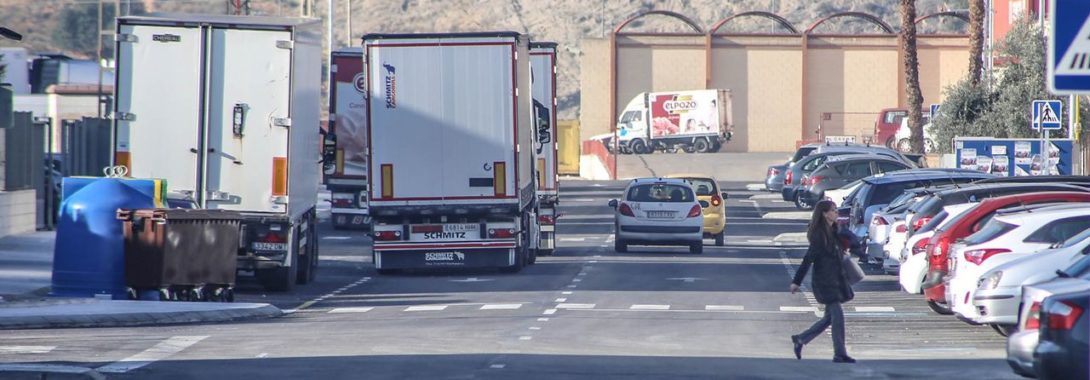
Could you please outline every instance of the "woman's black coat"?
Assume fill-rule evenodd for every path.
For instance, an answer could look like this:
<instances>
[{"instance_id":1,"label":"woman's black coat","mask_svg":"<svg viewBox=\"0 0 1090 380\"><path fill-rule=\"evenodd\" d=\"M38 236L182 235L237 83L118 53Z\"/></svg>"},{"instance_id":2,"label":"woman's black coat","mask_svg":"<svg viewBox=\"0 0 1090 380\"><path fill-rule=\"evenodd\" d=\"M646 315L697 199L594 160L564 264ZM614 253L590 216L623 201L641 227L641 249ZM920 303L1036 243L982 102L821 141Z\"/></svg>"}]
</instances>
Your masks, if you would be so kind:
<instances>
[{"instance_id":1,"label":"woman's black coat","mask_svg":"<svg viewBox=\"0 0 1090 380\"><path fill-rule=\"evenodd\" d=\"M835 303L844 303L850 301L854 296L851 287L847 285L843 275L841 254L838 248L829 247L822 244L811 244L801 265L795 275L792 283L800 286L812 264L813 268L813 275L811 281L811 288L817 302L824 304Z\"/></svg>"}]
</instances>

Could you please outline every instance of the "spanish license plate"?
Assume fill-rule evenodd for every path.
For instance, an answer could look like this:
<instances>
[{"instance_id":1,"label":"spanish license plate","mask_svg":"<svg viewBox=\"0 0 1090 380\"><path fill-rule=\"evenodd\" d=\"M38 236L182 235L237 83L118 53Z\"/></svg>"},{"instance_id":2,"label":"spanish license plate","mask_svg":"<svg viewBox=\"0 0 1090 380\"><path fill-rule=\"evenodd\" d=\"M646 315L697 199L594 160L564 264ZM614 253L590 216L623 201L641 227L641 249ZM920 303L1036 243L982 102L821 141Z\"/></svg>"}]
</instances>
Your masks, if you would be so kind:
<instances>
[{"instance_id":1,"label":"spanish license plate","mask_svg":"<svg viewBox=\"0 0 1090 380\"><path fill-rule=\"evenodd\" d=\"M674 214L674 212L670 211L648 211L647 214L649 218L672 218Z\"/></svg>"},{"instance_id":2,"label":"spanish license plate","mask_svg":"<svg viewBox=\"0 0 1090 380\"><path fill-rule=\"evenodd\" d=\"M287 251L287 243L280 243L258 242L252 242L252 248L256 251Z\"/></svg>"}]
</instances>

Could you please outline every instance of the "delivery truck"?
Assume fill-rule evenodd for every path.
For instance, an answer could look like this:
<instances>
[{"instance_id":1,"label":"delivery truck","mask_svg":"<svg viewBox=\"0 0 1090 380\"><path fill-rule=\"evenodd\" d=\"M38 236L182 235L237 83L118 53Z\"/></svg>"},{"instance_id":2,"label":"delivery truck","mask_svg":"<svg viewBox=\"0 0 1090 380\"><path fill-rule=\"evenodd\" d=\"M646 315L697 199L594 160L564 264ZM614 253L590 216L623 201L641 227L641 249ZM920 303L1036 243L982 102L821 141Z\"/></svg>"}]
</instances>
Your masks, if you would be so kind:
<instances>
[{"instance_id":1,"label":"delivery truck","mask_svg":"<svg viewBox=\"0 0 1090 380\"><path fill-rule=\"evenodd\" d=\"M530 52L533 79L532 88L535 109L544 111L534 119L538 133L538 141L535 145L538 201L537 217L539 232L539 239L536 247L538 255L549 255L555 250L555 227L558 216L559 190L556 114L556 72L557 44L552 42L532 42Z\"/></svg>"},{"instance_id":2,"label":"delivery truck","mask_svg":"<svg viewBox=\"0 0 1090 380\"><path fill-rule=\"evenodd\" d=\"M363 36L367 101L368 159L370 170L367 199L372 219L373 262L380 275L401 269L467 267L497 267L514 272L535 261L536 253L532 246L536 239L536 218L535 153L539 143L533 120L543 110L534 108L531 90L531 68L528 36L513 32L440 34L371 34Z\"/></svg>"},{"instance_id":3,"label":"delivery truck","mask_svg":"<svg viewBox=\"0 0 1090 380\"><path fill-rule=\"evenodd\" d=\"M242 215L237 269L254 273L268 290L285 290L313 280L319 257L315 225L320 153L321 23L314 19L167 14L117 18L115 99L113 105L114 165L126 167L131 177L165 179L169 190L191 198L198 208L236 210Z\"/></svg>"},{"instance_id":4,"label":"delivery truck","mask_svg":"<svg viewBox=\"0 0 1090 380\"><path fill-rule=\"evenodd\" d=\"M325 183L331 194L331 219L334 229L365 229L370 227L370 217L367 205L367 183L368 170L366 149L368 145L367 134L363 124L366 120L366 84L363 71L363 55L362 48L346 48L333 51L330 58L333 83L329 89L329 127L326 140L334 140L329 144L334 151L324 153L332 158L330 168L325 174Z\"/></svg>"},{"instance_id":5,"label":"delivery truck","mask_svg":"<svg viewBox=\"0 0 1090 380\"><path fill-rule=\"evenodd\" d=\"M679 149L689 153L700 153L717 152L731 137L733 133L731 95L730 90L718 89L702 90L641 93L632 98L619 116L617 122L617 150L625 154L648 154L656 151L675 152ZM610 139L605 143L613 143Z\"/></svg>"}]
</instances>

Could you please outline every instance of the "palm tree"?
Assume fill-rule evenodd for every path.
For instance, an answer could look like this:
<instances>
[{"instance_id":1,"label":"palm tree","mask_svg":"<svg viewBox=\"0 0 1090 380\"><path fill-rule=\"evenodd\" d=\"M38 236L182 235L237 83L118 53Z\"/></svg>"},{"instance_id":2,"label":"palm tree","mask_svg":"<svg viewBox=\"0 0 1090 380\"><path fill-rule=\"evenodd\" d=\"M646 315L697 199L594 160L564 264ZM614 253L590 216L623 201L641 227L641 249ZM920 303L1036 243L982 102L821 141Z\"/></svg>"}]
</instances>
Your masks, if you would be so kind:
<instances>
[{"instance_id":1,"label":"palm tree","mask_svg":"<svg viewBox=\"0 0 1090 380\"><path fill-rule=\"evenodd\" d=\"M970 81L974 86L979 84L982 76L983 58L983 50L985 9L984 0L969 0L969 13L970 55L969 67Z\"/></svg>"},{"instance_id":2,"label":"palm tree","mask_svg":"<svg viewBox=\"0 0 1090 380\"><path fill-rule=\"evenodd\" d=\"M901 22L901 31L900 38L904 54L904 63L908 109L908 121L911 133L910 142L912 152L923 153L924 141L921 109L923 100L919 80L919 73L916 38L917 34L915 20L917 16L915 0L900 0Z\"/></svg>"}]
</instances>

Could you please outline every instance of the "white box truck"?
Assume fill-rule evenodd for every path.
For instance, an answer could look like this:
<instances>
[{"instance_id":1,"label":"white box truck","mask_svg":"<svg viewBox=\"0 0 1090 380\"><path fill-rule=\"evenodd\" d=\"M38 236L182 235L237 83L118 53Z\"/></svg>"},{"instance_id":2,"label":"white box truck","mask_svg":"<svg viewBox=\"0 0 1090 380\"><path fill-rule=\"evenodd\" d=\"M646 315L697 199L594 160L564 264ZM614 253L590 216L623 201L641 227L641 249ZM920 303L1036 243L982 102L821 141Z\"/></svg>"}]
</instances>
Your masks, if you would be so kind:
<instances>
[{"instance_id":1,"label":"white box truck","mask_svg":"<svg viewBox=\"0 0 1090 380\"><path fill-rule=\"evenodd\" d=\"M155 14L147 16L117 18L116 69L114 112L114 164L127 167L130 177L166 179L170 191L190 197L199 208L237 210L243 215L238 261L239 271L253 271L267 289L289 290L294 284L312 282L319 259L315 227L320 135L321 39L320 20L305 19L167 14Z\"/></svg>"},{"instance_id":2,"label":"white box truck","mask_svg":"<svg viewBox=\"0 0 1090 380\"><path fill-rule=\"evenodd\" d=\"M535 122L538 133L535 153L537 157L536 162L538 205L538 243L536 247L538 255L550 255L555 249L555 231L556 219L560 216L557 212L559 201L559 188L556 117L556 70L557 44L552 42L531 42L530 53L533 77L532 88L535 107Z\"/></svg>"},{"instance_id":3,"label":"white box truck","mask_svg":"<svg viewBox=\"0 0 1090 380\"><path fill-rule=\"evenodd\" d=\"M329 130L327 134L327 141L331 139L332 152L325 152L326 157L332 157L330 168L325 174L325 183L331 194L331 219L335 229L365 229L370 227L370 217L367 204L367 177L369 173L367 161L367 131L365 127L367 106L365 94L366 86L363 70L363 55L362 48L346 48L333 51L330 58L333 81L329 89Z\"/></svg>"},{"instance_id":4,"label":"white box truck","mask_svg":"<svg viewBox=\"0 0 1090 380\"><path fill-rule=\"evenodd\" d=\"M369 204L372 223L374 265L380 274L400 269L458 267L499 267L512 272L534 262L535 205L537 198L534 177L535 132L528 36L512 32L451 34L371 34L363 37L368 101L367 127L369 132Z\"/></svg>"},{"instance_id":5,"label":"white box truck","mask_svg":"<svg viewBox=\"0 0 1090 380\"><path fill-rule=\"evenodd\" d=\"M733 133L731 95L729 90L720 89L660 92L647 92L641 93L633 97L617 119L617 147L621 153L647 154L657 151L675 152L679 149L689 153L700 153L717 152L723 144L729 141ZM612 135L602 140L611 149Z\"/></svg>"}]
</instances>

